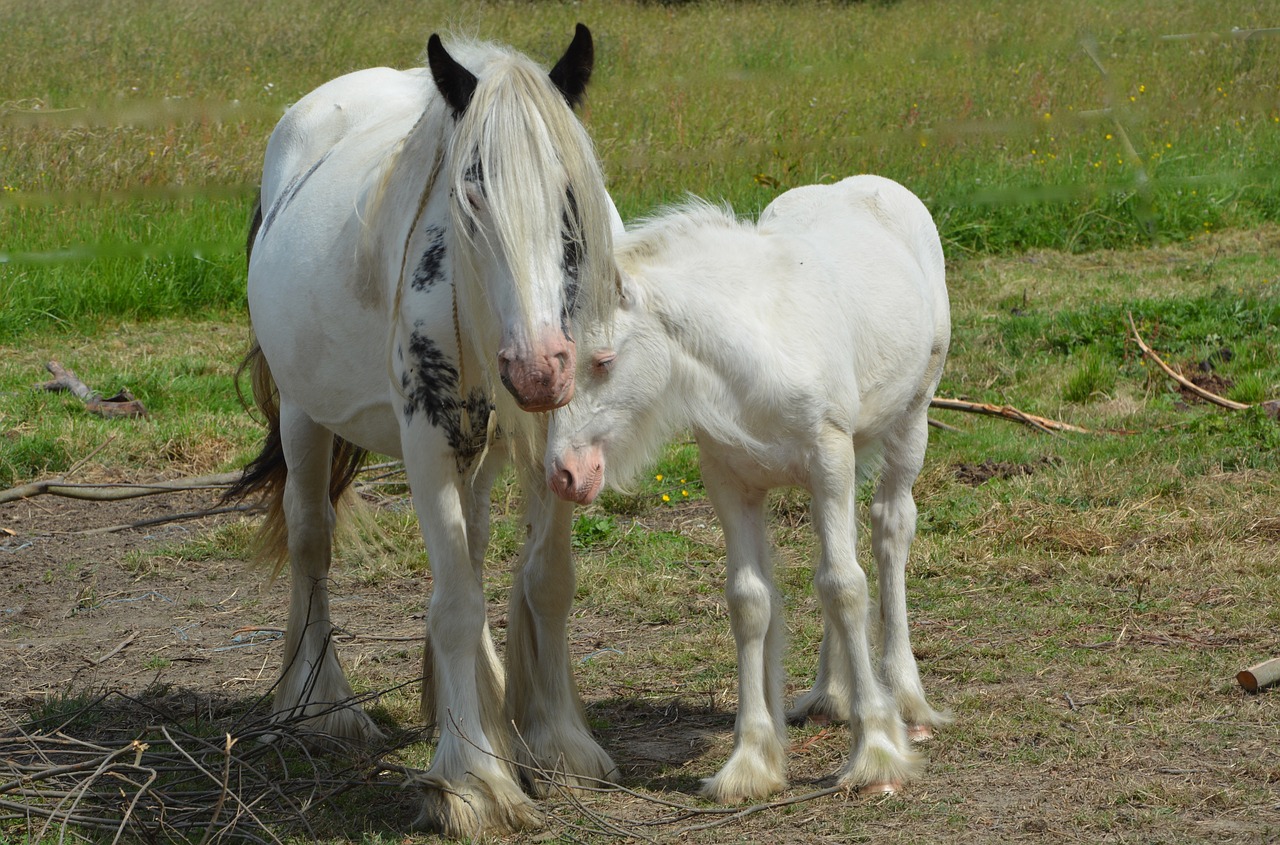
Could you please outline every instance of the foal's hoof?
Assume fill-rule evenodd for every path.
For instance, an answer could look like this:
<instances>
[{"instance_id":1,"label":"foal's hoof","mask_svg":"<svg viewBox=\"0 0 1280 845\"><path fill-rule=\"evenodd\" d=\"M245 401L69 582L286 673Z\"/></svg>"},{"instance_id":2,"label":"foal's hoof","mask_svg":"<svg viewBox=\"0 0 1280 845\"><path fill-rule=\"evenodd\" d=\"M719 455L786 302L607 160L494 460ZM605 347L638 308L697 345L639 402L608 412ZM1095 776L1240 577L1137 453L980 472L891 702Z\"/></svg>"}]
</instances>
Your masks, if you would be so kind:
<instances>
[{"instance_id":1,"label":"foal's hoof","mask_svg":"<svg viewBox=\"0 0 1280 845\"><path fill-rule=\"evenodd\" d=\"M907 736L910 741L919 743L928 741L934 738L934 732L932 726L925 724L907 726Z\"/></svg>"},{"instance_id":2,"label":"foal's hoof","mask_svg":"<svg viewBox=\"0 0 1280 845\"><path fill-rule=\"evenodd\" d=\"M895 794L901 790L902 786L902 781L883 781L869 783L864 785L858 789L858 795L863 796L888 795Z\"/></svg>"}]
</instances>

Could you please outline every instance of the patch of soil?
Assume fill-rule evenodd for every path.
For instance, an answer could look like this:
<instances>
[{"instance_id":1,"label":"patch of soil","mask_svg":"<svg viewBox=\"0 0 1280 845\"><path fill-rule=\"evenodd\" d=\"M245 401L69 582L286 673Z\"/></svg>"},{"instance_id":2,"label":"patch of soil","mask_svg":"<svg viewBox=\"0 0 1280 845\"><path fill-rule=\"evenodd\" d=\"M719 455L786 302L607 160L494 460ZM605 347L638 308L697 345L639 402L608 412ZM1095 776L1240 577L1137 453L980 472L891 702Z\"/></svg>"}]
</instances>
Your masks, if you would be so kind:
<instances>
[{"instance_id":1,"label":"patch of soil","mask_svg":"<svg viewBox=\"0 0 1280 845\"><path fill-rule=\"evenodd\" d=\"M206 690L225 696L265 695L279 670L288 597L287 576L269 584L266 574L240 559L212 559L195 563L178 559L169 549L245 516L233 514L104 533L84 532L216 507L216 491L193 491L112 502L89 502L42 495L0 507L0 647L9 676L0 689L0 708L18 711L51 697L103 687L134 695L156 684ZM411 639L422 634L421 607L427 596L426 576L394 579L395 584L364 586L342 572L334 571L334 622L354 624L356 635L405 637L405 642L355 638L340 644L344 664L378 667L373 674L399 683L420 670L420 650Z\"/></svg>"},{"instance_id":2,"label":"patch of soil","mask_svg":"<svg viewBox=\"0 0 1280 845\"><path fill-rule=\"evenodd\" d=\"M1017 463L998 461L987 459L977 464L965 462L954 465L955 477L962 483L972 487L976 487L994 478L1001 479L1033 475L1040 470L1057 462L1051 456L1043 456L1033 463Z\"/></svg>"},{"instance_id":3,"label":"patch of soil","mask_svg":"<svg viewBox=\"0 0 1280 845\"><path fill-rule=\"evenodd\" d=\"M1220 396L1224 396L1234 387L1235 383L1232 379L1211 371L1195 370L1187 377L1190 382L1200 388ZM1178 390L1184 398L1193 403L1203 403L1207 401L1192 391L1180 385Z\"/></svg>"}]
</instances>

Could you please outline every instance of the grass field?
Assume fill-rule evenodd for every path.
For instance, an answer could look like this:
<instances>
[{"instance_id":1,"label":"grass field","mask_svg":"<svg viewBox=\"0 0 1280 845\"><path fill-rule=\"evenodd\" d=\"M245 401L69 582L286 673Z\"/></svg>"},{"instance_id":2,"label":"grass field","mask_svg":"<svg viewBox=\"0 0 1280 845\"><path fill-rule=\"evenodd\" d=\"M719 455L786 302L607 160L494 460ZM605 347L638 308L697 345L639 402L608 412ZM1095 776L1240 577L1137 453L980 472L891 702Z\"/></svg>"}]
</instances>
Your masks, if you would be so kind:
<instances>
[{"instance_id":1,"label":"grass field","mask_svg":"<svg viewBox=\"0 0 1280 845\"><path fill-rule=\"evenodd\" d=\"M0 2L0 24L27 59L0 69L0 489L71 471L78 480L137 480L235 469L256 450L260 431L236 400L232 377L246 338L242 239L265 140L282 107L323 80L360 66L414 64L430 31L451 28L511 43L549 62L581 19L597 34L598 66L585 116L624 218L695 191L752 214L787 187L869 170L896 178L921 195L937 217L947 250L955 332L941 394L1015 406L1110 434L1049 436L1006 421L934 412L960 431L935 431L917 495L922 517L909 575L914 640L929 693L958 717L928 748L925 774L897 798L808 802L677 838L674 825L642 828L643 802L610 794L590 803L659 841L1280 842L1280 700L1240 693L1233 673L1280 650L1279 424L1257 409L1229 412L1188 398L1142 358L1129 338L1128 313L1161 356L1242 403L1280 397L1280 47L1271 3L615 3L325 3L51 2ZM723 600L723 542L700 486L693 447L675 444L636 496L609 495L580 515L575 532L581 579L572 635L590 719L638 792L694 804L687 792L727 756L736 701L732 648ZM803 689L815 666L819 619L808 583L813 548L803 496L774 497L779 578L789 607L791 694ZM392 540L382 559L345 559L345 576L395 595L422 572L420 541L401 507L378 513ZM30 390L56 358L104 393L127 385L152 411L144 422L87 417L74 399ZM247 554L248 527L238 523L113 565L171 573ZM426 841L387 823L367 795L321 817L325 840ZM810 728L792 734L795 793L837 769L844 733ZM490 594L499 601L521 536L516 495L506 481L496 496ZM573 805L559 805L545 842L614 841ZM389 723L413 724L415 689L387 696L377 714ZM374 663L354 673L363 690L393 685ZM32 633L1 618L2 646ZM405 757L410 766L429 760L429 745Z\"/></svg>"}]
</instances>

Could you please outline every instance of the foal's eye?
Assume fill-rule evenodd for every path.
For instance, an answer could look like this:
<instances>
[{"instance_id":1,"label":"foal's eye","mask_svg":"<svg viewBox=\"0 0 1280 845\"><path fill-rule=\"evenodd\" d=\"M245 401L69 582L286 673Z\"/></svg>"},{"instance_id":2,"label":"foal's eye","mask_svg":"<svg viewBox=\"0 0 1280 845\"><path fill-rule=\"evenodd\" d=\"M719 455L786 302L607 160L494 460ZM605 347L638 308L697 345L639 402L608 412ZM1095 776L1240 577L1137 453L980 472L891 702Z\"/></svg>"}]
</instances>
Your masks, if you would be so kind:
<instances>
[{"instance_id":1,"label":"foal's eye","mask_svg":"<svg viewBox=\"0 0 1280 845\"><path fill-rule=\"evenodd\" d=\"M616 359L616 353L612 350L601 350L593 354L592 363L593 372L598 375L602 375L608 373L611 369Z\"/></svg>"}]
</instances>

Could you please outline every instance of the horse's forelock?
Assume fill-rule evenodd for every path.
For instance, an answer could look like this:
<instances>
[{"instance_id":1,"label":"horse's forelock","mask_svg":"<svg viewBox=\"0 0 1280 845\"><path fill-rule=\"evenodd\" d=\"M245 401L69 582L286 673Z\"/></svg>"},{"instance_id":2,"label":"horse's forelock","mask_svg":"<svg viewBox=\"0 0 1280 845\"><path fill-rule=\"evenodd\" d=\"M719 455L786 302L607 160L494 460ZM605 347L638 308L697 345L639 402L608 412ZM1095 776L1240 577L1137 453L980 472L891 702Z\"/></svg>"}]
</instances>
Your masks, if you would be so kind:
<instances>
[{"instance_id":1,"label":"horse's forelock","mask_svg":"<svg viewBox=\"0 0 1280 845\"><path fill-rule=\"evenodd\" d=\"M484 64L472 102L459 121L451 143L453 207L456 235L469 248L476 225L471 207L465 200L466 180L477 163L483 176L483 188L493 221L498 248L510 258L516 288L527 314L533 282L530 264L520 259L546 247L547 238L559 247L563 236L579 245L579 286L576 316L582 319L602 319L616 299L609 202L591 140L543 69L521 55L504 51Z\"/></svg>"}]
</instances>

